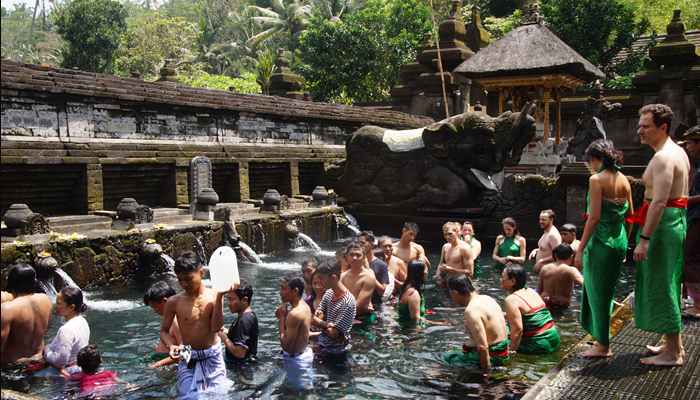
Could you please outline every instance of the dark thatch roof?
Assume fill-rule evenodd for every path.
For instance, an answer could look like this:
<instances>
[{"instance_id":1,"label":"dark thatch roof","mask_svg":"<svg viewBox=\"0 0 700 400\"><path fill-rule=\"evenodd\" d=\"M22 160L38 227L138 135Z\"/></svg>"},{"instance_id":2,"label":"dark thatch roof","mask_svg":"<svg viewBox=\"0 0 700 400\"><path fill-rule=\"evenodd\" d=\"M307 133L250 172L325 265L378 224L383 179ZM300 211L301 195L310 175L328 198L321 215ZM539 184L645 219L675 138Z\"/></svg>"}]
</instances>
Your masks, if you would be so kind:
<instances>
[{"instance_id":1,"label":"dark thatch roof","mask_svg":"<svg viewBox=\"0 0 700 400\"><path fill-rule=\"evenodd\" d=\"M299 100L273 96L239 94L226 91L194 88L172 83L147 82L138 79L39 65L19 63L2 58L0 65L3 96L6 90L27 90L55 95L69 95L113 99L119 101L155 104L274 115L294 119L310 119L327 120L361 125L370 124L397 129L418 128L434 122L431 118L394 111L369 109L351 106Z\"/></svg>"},{"instance_id":2,"label":"dark thatch roof","mask_svg":"<svg viewBox=\"0 0 700 400\"><path fill-rule=\"evenodd\" d=\"M455 72L463 74L470 78L479 78L521 75L536 75L558 73L567 73L585 81L591 81L598 78L603 78L605 74L566 44L545 26L538 24L529 24L518 27L499 40L481 50L456 68Z\"/></svg>"}]
</instances>

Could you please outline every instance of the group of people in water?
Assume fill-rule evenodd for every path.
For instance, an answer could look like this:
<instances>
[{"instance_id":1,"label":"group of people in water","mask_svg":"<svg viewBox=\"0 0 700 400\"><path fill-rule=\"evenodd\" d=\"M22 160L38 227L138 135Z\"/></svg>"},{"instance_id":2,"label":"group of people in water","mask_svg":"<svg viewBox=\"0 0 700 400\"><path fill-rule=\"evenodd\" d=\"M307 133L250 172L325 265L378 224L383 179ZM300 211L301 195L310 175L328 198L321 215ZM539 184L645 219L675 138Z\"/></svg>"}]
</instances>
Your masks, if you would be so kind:
<instances>
[{"instance_id":1,"label":"group of people in water","mask_svg":"<svg viewBox=\"0 0 700 400\"><path fill-rule=\"evenodd\" d=\"M691 169L687 153L668 136L673 113L666 105L654 104L641 108L638 131L641 141L656 151L643 176L645 202L635 212L630 182L621 171L621 155L608 140L596 140L585 151L591 171L585 225L579 242L576 227L568 223L556 228L554 210L542 210L538 220L543 232L534 251L527 253L526 242L513 218L502 219L502 234L497 237L492 253L493 267L501 271L501 286L507 293L502 306L493 298L479 292L481 243L474 237L473 223L446 222L442 231L445 240L438 265L433 269L423 247L415 241L420 229L415 223L405 222L399 241L365 231L336 253L335 259L304 261L300 274L285 275L280 281L280 304L275 311L286 377L295 387L308 388L313 385L312 365L315 361L333 368L347 368L353 327L374 324L383 314L383 307L395 307L400 321L428 324L446 324L428 319L423 286L431 275L437 287L444 289L455 304L464 307L464 325L469 338L461 348L446 352L441 358L446 364L487 369L505 364L514 353L542 354L557 351L561 340L551 311L569 307L575 285L582 285L580 323L596 342L580 355L584 357L611 357L610 322L615 290L627 252L628 241L637 225L633 258L636 264L635 323L638 328L663 334L661 342L648 345L649 356L641 359L642 364L661 366L682 366L685 355L681 340L681 284L685 253L686 277L699 275L696 249L684 249L687 222L694 223L696 217L686 216L686 208L700 204L700 174L695 174L689 198ZM197 398L201 392L227 391L230 387L225 360L246 364L257 357L259 322L251 306L255 289L245 281L223 293L204 286L204 267L195 253L186 252L175 260L174 271L182 291L178 292L166 282L156 282L146 291L143 301L161 316L160 340L154 351L164 354L150 366L158 368L177 363L177 393L182 398ZM90 342L90 329L84 317L83 294L75 287L64 287L56 298L56 313L67 320L47 347L43 341L52 307L47 295L34 293L36 277L31 265L19 264L10 269L2 307L2 365L19 364L31 372L49 364L90 390L116 382L116 374L99 370L100 354ZM683 136L687 151L695 161L700 160L700 131L695 127ZM700 309L699 282L691 280L685 284L696 305L687 312L697 314ZM236 318L228 329L224 328L224 296ZM538 276L536 289L528 286L528 259L534 263L531 272Z\"/></svg>"}]
</instances>

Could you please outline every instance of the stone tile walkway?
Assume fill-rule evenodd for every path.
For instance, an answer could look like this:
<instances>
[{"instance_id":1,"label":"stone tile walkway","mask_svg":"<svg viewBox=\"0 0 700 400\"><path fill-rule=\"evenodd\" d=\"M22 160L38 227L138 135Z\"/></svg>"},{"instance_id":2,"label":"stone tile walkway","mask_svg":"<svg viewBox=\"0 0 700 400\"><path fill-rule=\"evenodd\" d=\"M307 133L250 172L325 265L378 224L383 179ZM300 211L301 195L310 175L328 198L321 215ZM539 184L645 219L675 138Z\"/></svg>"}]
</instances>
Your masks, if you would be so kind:
<instances>
[{"instance_id":1,"label":"stone tile walkway","mask_svg":"<svg viewBox=\"0 0 700 400\"><path fill-rule=\"evenodd\" d=\"M640 364L639 359L645 355L645 345L655 343L659 336L635 328L632 321L628 322L612 340L612 348L615 353L614 357L608 360L603 359L591 360L578 356L585 344L580 344L556 367L530 389L522 400L550 400L559 399L585 400L589 399L600 400L614 399L618 400L665 400L680 399L685 400L700 399L700 321L684 319L683 342L687 354L684 367L671 368L648 367Z\"/></svg>"}]
</instances>

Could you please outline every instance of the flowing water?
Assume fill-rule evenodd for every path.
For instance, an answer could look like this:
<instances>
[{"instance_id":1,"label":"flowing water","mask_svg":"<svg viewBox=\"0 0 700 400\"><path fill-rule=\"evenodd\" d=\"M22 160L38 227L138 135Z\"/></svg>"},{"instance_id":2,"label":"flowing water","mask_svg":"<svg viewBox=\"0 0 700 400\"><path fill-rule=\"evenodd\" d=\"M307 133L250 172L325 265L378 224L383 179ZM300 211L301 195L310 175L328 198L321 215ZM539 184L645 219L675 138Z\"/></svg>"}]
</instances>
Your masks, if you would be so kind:
<instances>
[{"instance_id":1,"label":"flowing water","mask_svg":"<svg viewBox=\"0 0 700 400\"><path fill-rule=\"evenodd\" d=\"M238 245L246 255L253 263L257 264L261 264L263 262L262 261L260 257L249 245L242 241L238 241Z\"/></svg>"},{"instance_id":2,"label":"flowing water","mask_svg":"<svg viewBox=\"0 0 700 400\"><path fill-rule=\"evenodd\" d=\"M309 248L315 252L319 252L321 251L321 247L307 235L303 233L299 232L301 233L298 233L298 239L301 241L302 245L303 245Z\"/></svg>"},{"instance_id":3,"label":"flowing water","mask_svg":"<svg viewBox=\"0 0 700 400\"><path fill-rule=\"evenodd\" d=\"M446 293L430 283L425 288L427 306L433 313L428 319L448 321L450 326L417 327L399 325L394 307L385 307L382 321L368 329L353 329L351 352L354 364L349 373L342 374L320 367L315 370L315 382L313 391L301 393L285 388L275 309L279 303L279 278L291 271L299 271L301 261L316 254L309 250L291 252L282 256L262 256L262 265L243 263L239 267L241 278L251 283L255 289L252 306L260 322L260 337L258 347L258 362L243 368L229 369L229 376L236 384L227 398L329 398L363 399L466 398L499 399L510 393L522 393L559 361L566 351L584 335L578 324L580 289L576 289L576 299L569 310L555 318L562 335L562 349L556 353L544 356L517 355L508 366L496 369L486 381L476 369L452 368L440 363L440 354L449 349L461 346L466 337L463 328L463 308L452 305ZM118 395L118 399L155 399L174 397L176 376L173 370L151 370L146 366L155 360L152 350L158 339L160 320L141 300L144 290L143 283L135 283L128 287L110 287L86 293L90 309L86 315L91 327L91 342L101 350L105 368L117 371L122 380L129 383ZM65 386L61 380L33 378L31 392L45 398L62 398L75 386ZM489 266L484 266L478 283L482 293L503 299L498 272ZM631 289L631 268L625 268L618 291L618 300ZM53 337L61 322L54 316L48 338ZM225 304L225 323L228 328L234 318ZM325 252L330 253L341 243L324 244ZM438 259L432 257L433 267ZM531 279L531 288L536 281Z\"/></svg>"}]
</instances>

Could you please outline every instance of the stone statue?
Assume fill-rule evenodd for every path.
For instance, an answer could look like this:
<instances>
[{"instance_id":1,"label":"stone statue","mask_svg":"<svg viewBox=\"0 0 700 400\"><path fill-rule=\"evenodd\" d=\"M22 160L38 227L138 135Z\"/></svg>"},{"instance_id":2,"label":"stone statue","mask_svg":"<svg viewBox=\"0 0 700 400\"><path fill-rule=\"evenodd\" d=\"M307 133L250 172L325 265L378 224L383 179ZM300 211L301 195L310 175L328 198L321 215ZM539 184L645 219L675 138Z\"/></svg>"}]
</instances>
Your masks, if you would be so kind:
<instances>
[{"instance_id":1,"label":"stone statue","mask_svg":"<svg viewBox=\"0 0 700 400\"><path fill-rule=\"evenodd\" d=\"M600 139L605 139L607 136L604 126L604 121L609 113L620 110L623 106L619 103L610 103L603 95L603 87L599 80L595 85L595 91L593 96L588 97L585 108L576 122L576 130L567 147L566 154L573 154L577 160L583 160L586 148L594 141Z\"/></svg>"},{"instance_id":2,"label":"stone statue","mask_svg":"<svg viewBox=\"0 0 700 400\"><path fill-rule=\"evenodd\" d=\"M402 131L389 130L375 126L365 126L356 131L348 141L346 147L347 156L342 174L335 185L339 193L351 202L381 205L414 210L418 207L460 207L479 206L485 192L496 193L497 188L489 177L503 170L504 166L518 164L524 147L531 141L535 134L535 121L531 114L535 108L534 103L527 103L520 112L506 112L495 118L479 112L466 112L422 128Z\"/></svg>"}]
</instances>

